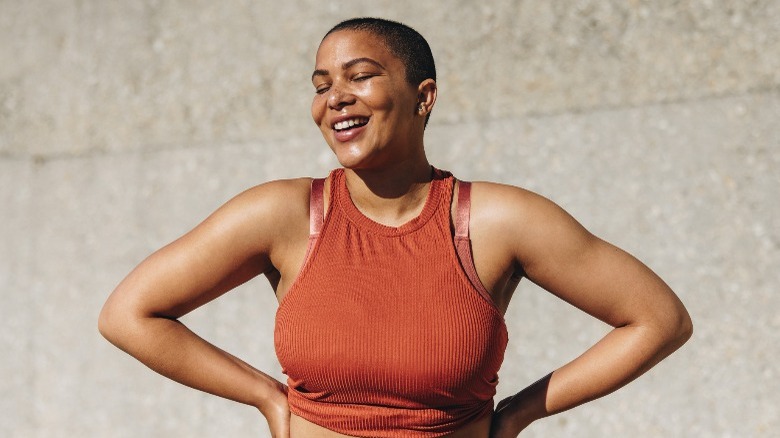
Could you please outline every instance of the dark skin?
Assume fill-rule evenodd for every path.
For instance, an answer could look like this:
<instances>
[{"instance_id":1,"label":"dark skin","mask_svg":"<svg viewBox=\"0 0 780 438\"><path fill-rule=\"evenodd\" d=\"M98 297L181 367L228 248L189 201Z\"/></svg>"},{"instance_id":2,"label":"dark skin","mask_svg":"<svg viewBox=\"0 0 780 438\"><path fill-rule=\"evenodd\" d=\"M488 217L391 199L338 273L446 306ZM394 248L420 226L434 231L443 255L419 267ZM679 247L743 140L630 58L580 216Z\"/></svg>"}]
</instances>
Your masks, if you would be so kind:
<instances>
[{"instance_id":1,"label":"dark skin","mask_svg":"<svg viewBox=\"0 0 780 438\"><path fill-rule=\"evenodd\" d=\"M691 320L679 299L659 277L632 256L592 235L567 213L547 199L517 187L477 181L472 188L471 236L476 272L500 309L505 311L514 290L513 273L518 272L556 296L615 328L580 356L515 395L499 402L493 415L454 433L451 437L515 437L532 422L612 392L642 374L684 343L691 334ZM308 241L310 178L270 182L253 188L233 198L193 230L148 257L121 282L108 299L100 316L99 329L110 341L157 372L186 385L255 407L263 414L274 437L344 437L289 413L285 385L207 342L178 322L178 318L258 275L268 272L280 300L286 295L303 262ZM425 118L435 105L437 90L433 79L411 85L406 79L404 65L371 33L342 30L329 35L319 47L312 81L316 91L312 106L312 117L344 169L353 204L366 216L387 226L399 226L420 214L430 185L430 169L423 143ZM333 126L350 118L363 127L339 134Z\"/></svg>"}]
</instances>

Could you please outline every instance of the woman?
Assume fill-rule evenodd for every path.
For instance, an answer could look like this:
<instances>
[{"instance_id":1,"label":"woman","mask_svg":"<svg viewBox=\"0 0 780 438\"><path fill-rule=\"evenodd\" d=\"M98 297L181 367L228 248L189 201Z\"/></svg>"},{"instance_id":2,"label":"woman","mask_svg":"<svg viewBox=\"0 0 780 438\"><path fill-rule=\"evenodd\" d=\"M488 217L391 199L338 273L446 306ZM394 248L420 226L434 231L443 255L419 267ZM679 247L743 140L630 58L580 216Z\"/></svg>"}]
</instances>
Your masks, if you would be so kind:
<instances>
[{"instance_id":1,"label":"woman","mask_svg":"<svg viewBox=\"0 0 780 438\"><path fill-rule=\"evenodd\" d=\"M312 80L316 92L312 105L312 116L342 166L325 180L300 179L268 182L238 195L184 236L151 255L125 278L107 300L98 325L106 338L159 373L191 387L257 407L266 418L273 437L417 436L422 437L515 437L532 422L606 394L633 380L683 344L691 334L691 321L683 305L665 283L634 257L595 237L551 201L519 188L484 182L468 184L430 166L425 155L423 133L437 96L433 59L426 41L415 31L398 23L377 19L353 19L335 26L320 43ZM526 277L562 299L616 328L581 356L493 407L497 375L507 341L503 316L519 278ZM259 274L268 276L280 301L275 330L275 346L289 384L285 385L198 337L176 319Z\"/></svg>"}]
</instances>

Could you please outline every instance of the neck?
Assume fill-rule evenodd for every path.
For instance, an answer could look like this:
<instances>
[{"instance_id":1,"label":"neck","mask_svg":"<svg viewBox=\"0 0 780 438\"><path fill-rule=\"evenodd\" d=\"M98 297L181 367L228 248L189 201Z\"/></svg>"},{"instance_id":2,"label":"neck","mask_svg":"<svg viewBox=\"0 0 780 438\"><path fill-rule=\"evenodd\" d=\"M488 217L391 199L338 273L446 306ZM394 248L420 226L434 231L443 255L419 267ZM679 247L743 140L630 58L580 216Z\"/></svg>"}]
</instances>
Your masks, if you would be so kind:
<instances>
[{"instance_id":1,"label":"neck","mask_svg":"<svg viewBox=\"0 0 780 438\"><path fill-rule=\"evenodd\" d=\"M392 166L380 169L345 169L346 183L353 203L363 214L375 221L390 226L398 226L419 215L425 203L432 175L432 169L424 155L422 159L400 162Z\"/></svg>"}]
</instances>

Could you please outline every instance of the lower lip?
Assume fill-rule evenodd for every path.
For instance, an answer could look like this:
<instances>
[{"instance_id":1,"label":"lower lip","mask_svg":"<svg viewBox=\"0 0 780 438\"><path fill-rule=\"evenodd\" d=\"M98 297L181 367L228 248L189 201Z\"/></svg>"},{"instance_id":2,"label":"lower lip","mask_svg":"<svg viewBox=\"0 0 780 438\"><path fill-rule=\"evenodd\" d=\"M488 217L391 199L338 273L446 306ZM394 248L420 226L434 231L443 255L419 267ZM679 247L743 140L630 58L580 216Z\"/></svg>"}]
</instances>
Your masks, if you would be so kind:
<instances>
[{"instance_id":1,"label":"lower lip","mask_svg":"<svg viewBox=\"0 0 780 438\"><path fill-rule=\"evenodd\" d=\"M334 131L334 136L337 141L342 142L347 142L353 140L362 133L365 129L367 125L365 125L358 127L349 129L341 131Z\"/></svg>"}]
</instances>

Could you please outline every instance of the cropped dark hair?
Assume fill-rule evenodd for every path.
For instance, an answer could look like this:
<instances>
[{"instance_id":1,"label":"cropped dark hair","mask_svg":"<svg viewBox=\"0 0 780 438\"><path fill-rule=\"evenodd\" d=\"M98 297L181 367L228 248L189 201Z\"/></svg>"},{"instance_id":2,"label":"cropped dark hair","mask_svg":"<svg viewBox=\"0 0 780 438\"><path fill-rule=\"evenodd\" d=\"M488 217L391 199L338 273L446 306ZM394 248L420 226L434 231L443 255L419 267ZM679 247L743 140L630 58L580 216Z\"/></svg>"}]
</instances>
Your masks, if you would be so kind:
<instances>
[{"instance_id":1,"label":"cropped dark hair","mask_svg":"<svg viewBox=\"0 0 780 438\"><path fill-rule=\"evenodd\" d=\"M406 80L412 85L416 86L426 79L436 80L436 73L434 59L429 45L422 35L410 27L401 23L385 19L366 17L364 18L355 18L343 21L335 26L326 33L325 37L340 30L352 30L369 32L383 39L389 51L401 60L405 67Z\"/></svg>"}]
</instances>

